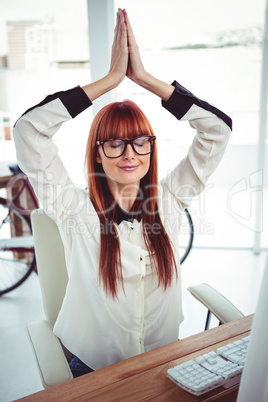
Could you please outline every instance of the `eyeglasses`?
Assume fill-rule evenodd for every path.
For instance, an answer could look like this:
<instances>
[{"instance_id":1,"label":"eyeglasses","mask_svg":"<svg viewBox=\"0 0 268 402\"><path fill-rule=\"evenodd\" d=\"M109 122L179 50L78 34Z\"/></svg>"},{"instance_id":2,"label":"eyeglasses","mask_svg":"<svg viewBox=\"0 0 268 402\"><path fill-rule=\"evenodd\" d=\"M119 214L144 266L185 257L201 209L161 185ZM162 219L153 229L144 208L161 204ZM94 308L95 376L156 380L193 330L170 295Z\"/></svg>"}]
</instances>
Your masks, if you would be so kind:
<instances>
[{"instance_id":1,"label":"eyeglasses","mask_svg":"<svg viewBox=\"0 0 268 402\"><path fill-rule=\"evenodd\" d=\"M130 139L110 139L102 141L96 141L97 146L101 145L105 156L109 158L117 158L121 156L125 153L127 145L130 144L135 152L140 155L145 155L149 154L153 151L153 147L156 137L148 135L149 136L143 136L137 137Z\"/></svg>"}]
</instances>

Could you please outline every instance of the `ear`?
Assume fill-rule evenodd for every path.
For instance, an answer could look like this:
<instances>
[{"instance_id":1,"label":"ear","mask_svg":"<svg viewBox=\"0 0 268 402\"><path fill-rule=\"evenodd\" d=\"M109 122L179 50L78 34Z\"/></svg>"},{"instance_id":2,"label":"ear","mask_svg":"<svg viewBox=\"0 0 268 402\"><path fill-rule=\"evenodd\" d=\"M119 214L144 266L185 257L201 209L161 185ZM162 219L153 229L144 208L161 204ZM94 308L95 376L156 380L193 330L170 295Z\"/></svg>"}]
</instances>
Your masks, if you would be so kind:
<instances>
[{"instance_id":1,"label":"ear","mask_svg":"<svg viewBox=\"0 0 268 402\"><path fill-rule=\"evenodd\" d=\"M98 149L97 148L96 157L96 162L101 164L102 163L99 153Z\"/></svg>"}]
</instances>

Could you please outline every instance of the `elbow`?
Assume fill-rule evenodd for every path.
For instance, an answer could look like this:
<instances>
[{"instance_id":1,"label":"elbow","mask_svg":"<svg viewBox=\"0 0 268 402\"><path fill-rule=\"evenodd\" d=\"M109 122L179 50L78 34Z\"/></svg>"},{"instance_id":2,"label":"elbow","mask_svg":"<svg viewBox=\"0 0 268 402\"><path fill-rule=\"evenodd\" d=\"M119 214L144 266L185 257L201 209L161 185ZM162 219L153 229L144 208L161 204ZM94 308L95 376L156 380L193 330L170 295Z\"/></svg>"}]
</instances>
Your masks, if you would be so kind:
<instances>
[{"instance_id":1,"label":"elbow","mask_svg":"<svg viewBox=\"0 0 268 402\"><path fill-rule=\"evenodd\" d=\"M227 145L228 142L231 135L232 129L231 127L224 123L222 123L221 131L222 139L222 140L225 145Z\"/></svg>"},{"instance_id":2,"label":"elbow","mask_svg":"<svg viewBox=\"0 0 268 402\"><path fill-rule=\"evenodd\" d=\"M15 123L13 127L13 136L16 146L16 143L19 137L21 137L26 130L26 127L27 125L23 117L20 117Z\"/></svg>"}]
</instances>

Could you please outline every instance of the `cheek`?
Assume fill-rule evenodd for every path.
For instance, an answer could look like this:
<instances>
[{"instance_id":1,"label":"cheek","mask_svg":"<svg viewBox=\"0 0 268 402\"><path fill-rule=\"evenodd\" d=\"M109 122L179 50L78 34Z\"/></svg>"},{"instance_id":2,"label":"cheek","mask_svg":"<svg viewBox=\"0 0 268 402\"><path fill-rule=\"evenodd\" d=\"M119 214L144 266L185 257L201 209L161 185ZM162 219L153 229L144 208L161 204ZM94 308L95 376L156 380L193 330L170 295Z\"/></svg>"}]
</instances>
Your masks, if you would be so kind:
<instances>
[{"instance_id":1,"label":"cheek","mask_svg":"<svg viewBox=\"0 0 268 402\"><path fill-rule=\"evenodd\" d=\"M102 166L104 173L107 175L109 172L113 167L113 160L106 157L105 156L102 151L101 148L99 151L96 160L98 164L99 162Z\"/></svg>"},{"instance_id":2,"label":"cheek","mask_svg":"<svg viewBox=\"0 0 268 402\"><path fill-rule=\"evenodd\" d=\"M102 158L102 166L103 170L107 176L109 173L109 171L110 173L113 167L112 164L108 158Z\"/></svg>"},{"instance_id":3,"label":"cheek","mask_svg":"<svg viewBox=\"0 0 268 402\"><path fill-rule=\"evenodd\" d=\"M150 167L150 163L151 159L150 156L148 156L146 161L145 162L145 166L147 170L148 171Z\"/></svg>"}]
</instances>

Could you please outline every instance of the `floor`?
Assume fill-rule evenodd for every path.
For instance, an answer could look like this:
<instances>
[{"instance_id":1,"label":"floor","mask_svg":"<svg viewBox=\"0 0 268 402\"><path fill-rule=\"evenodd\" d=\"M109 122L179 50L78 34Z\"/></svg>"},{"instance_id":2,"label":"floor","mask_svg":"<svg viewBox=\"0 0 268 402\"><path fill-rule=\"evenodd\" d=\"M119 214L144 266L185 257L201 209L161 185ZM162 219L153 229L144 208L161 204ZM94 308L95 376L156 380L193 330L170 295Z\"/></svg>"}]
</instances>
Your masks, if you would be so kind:
<instances>
[{"instance_id":1,"label":"floor","mask_svg":"<svg viewBox=\"0 0 268 402\"><path fill-rule=\"evenodd\" d=\"M182 266L183 298L185 319L181 326L180 339L202 331L205 323L206 309L190 295L186 289L188 285L207 282L221 292L239 308L245 315L253 313L255 308L260 284L267 253L263 251L260 255L254 255L251 250L211 249L192 249L188 258ZM44 316L38 279L37 274L32 274L28 280L19 288L1 298L0 303L1 328L0 333L0 402L9 402L43 389L41 383L32 351L25 329L28 322L42 319ZM218 325L216 321L212 321L212 326Z\"/></svg>"}]
</instances>

